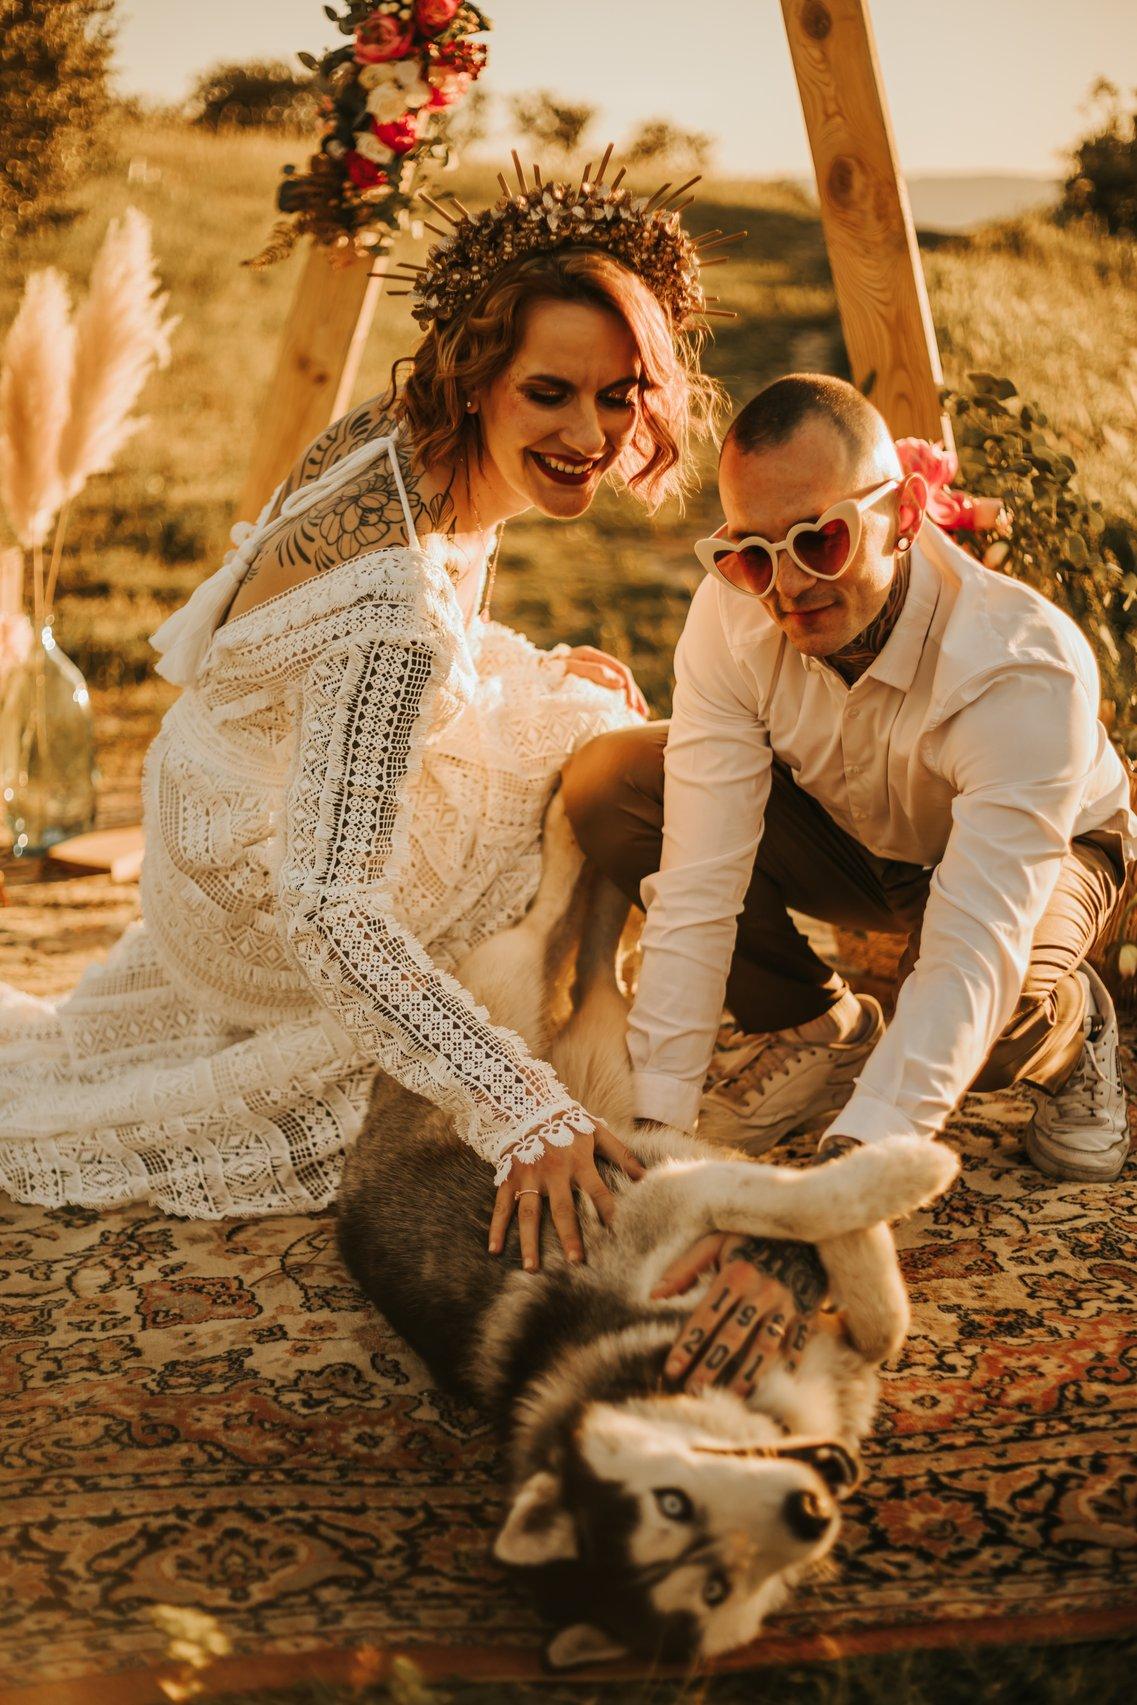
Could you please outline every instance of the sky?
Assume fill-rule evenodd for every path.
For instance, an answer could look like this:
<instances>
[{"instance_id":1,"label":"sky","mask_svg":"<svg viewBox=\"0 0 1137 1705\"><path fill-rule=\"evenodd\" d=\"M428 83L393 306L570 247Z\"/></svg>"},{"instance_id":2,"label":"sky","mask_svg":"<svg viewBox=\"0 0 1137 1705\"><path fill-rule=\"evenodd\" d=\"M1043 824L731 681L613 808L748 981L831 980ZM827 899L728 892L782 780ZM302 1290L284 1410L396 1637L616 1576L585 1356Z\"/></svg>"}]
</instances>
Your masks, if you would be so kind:
<instances>
[{"instance_id":1,"label":"sky","mask_svg":"<svg viewBox=\"0 0 1137 1705\"><path fill-rule=\"evenodd\" d=\"M494 22L485 87L496 95L544 87L602 110L595 134L621 140L643 119L660 116L719 138L716 164L725 171L762 177L807 175L810 162L779 0L487 0L484 8ZM1103 74L1127 90L1137 85L1137 0L903 0L873 0L871 11L901 165L906 172L1001 172L1059 175L1064 149L1084 128L1087 90ZM341 40L323 14L322 0L120 0L119 82L123 91L174 101L182 96L195 73L216 61L320 52Z\"/></svg>"}]
</instances>

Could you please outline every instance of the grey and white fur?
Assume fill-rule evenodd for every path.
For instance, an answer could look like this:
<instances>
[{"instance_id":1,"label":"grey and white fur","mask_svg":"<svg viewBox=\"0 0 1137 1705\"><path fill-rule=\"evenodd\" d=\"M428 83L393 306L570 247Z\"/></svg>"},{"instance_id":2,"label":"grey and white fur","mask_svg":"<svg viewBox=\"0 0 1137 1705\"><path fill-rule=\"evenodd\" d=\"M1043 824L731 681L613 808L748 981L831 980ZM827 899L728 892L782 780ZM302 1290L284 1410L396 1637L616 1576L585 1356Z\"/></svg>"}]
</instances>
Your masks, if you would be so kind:
<instances>
[{"instance_id":1,"label":"grey and white fur","mask_svg":"<svg viewBox=\"0 0 1137 1705\"><path fill-rule=\"evenodd\" d=\"M838 1503L857 1480L856 1456L875 1409L877 1365L901 1347L909 1314L888 1223L925 1205L951 1184L958 1162L946 1147L921 1139L889 1138L813 1168L785 1168L727 1155L675 1130L633 1136L625 1002L615 972L627 901L585 869L557 799L546 821L541 888L521 924L477 948L459 970L460 979L492 1015L549 1060L578 1100L632 1146L649 1171L639 1183L609 1172L619 1199L614 1226L603 1229L590 1202L578 1197L587 1262L570 1267L547 1227L538 1274L519 1269L516 1229L499 1259L486 1249L492 1191L485 1163L457 1138L445 1114L388 1079L380 1079L340 1188L338 1234L343 1258L365 1292L425 1361L439 1383L488 1411L500 1428L510 1474L510 1507L494 1549L499 1560L524 1572L548 1616L561 1626L546 1653L560 1669L631 1652L648 1659L687 1661L722 1653L750 1642L798 1578L831 1549L838 1531ZM814 1244L829 1278L831 1303L793 1369L774 1358L749 1403L719 1387L692 1396L665 1386L661 1372L669 1348L707 1281L677 1299L656 1302L649 1293L669 1264L702 1235L716 1229ZM556 999L577 943L571 1014L562 1024Z\"/></svg>"}]
</instances>

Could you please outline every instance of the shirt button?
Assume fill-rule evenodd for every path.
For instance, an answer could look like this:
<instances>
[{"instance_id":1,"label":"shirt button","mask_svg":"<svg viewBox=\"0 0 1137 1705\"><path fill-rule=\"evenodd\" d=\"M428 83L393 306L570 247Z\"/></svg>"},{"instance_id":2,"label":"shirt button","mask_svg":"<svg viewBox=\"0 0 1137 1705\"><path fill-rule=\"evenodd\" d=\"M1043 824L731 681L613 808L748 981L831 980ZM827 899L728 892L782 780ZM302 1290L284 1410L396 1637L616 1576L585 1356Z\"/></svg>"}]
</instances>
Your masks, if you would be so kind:
<instances>
[{"instance_id":1,"label":"shirt button","mask_svg":"<svg viewBox=\"0 0 1137 1705\"><path fill-rule=\"evenodd\" d=\"M859 718L861 713L859 708L854 707L847 710L847 720L853 720Z\"/></svg>"},{"instance_id":2,"label":"shirt button","mask_svg":"<svg viewBox=\"0 0 1137 1705\"><path fill-rule=\"evenodd\" d=\"M861 766L857 765L851 765L846 767L846 774L851 777L861 774Z\"/></svg>"}]
</instances>

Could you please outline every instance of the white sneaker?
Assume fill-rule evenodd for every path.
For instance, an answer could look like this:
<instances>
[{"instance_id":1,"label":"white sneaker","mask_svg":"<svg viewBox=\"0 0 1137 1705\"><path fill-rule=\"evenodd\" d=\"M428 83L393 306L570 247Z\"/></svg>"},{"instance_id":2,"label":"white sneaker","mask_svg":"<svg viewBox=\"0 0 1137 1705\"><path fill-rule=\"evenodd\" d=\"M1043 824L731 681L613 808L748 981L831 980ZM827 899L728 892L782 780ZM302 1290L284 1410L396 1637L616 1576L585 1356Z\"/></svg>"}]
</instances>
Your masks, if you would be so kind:
<instances>
[{"instance_id":1,"label":"white sneaker","mask_svg":"<svg viewBox=\"0 0 1137 1705\"><path fill-rule=\"evenodd\" d=\"M858 996L864 1014L860 1029L850 1041L828 1043L806 1040L794 1029L762 1034L732 1033L713 1059L700 1114L699 1133L703 1138L761 1153L790 1132L818 1122L843 1108L851 1095L858 1072L884 1034L884 1017L879 1003L869 995Z\"/></svg>"},{"instance_id":2,"label":"white sneaker","mask_svg":"<svg viewBox=\"0 0 1137 1705\"><path fill-rule=\"evenodd\" d=\"M1070 1079L1053 1095L1038 1091L1035 1117L1026 1134L1026 1152L1036 1168L1053 1178L1088 1181L1110 1181L1119 1175L1130 1147L1126 1098L1119 1057L1117 1020L1112 1000L1100 977L1086 964L1077 971L1088 989L1082 1055Z\"/></svg>"}]
</instances>

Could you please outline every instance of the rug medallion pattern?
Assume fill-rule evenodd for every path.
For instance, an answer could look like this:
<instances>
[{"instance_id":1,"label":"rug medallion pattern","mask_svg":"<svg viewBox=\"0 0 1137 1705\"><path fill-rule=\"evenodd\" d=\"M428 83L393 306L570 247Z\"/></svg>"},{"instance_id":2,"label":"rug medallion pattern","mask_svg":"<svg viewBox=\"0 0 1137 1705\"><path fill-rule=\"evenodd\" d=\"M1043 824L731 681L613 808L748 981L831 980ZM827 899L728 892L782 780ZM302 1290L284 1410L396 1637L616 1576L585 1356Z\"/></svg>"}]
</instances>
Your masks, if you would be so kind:
<instances>
[{"instance_id":1,"label":"rug medallion pattern","mask_svg":"<svg viewBox=\"0 0 1137 1705\"><path fill-rule=\"evenodd\" d=\"M236 1654L390 1642L535 1650L542 1631L492 1560L488 1547L502 1509L493 1439L477 1415L433 1390L423 1368L380 1319L365 1311L335 1252L330 1215L213 1223L179 1222L150 1209L40 1211L1 1200L0 1216L0 1679L11 1685L137 1668L165 1658L171 1606L206 1614L218 1640ZM1113 1188L1053 1184L1032 1171L1021 1154L1022 1103L971 1099L949 1134L964 1155L964 1175L946 1200L899 1230L915 1321L902 1362L888 1373L864 1483L850 1504L836 1563L814 1579L770 1629L800 1635L1031 1615L1040 1629L1096 1612L1137 1610L1137 1337L1137 1165Z\"/></svg>"}]
</instances>

